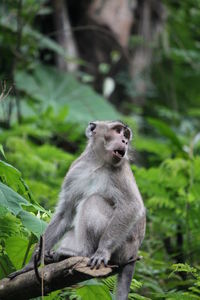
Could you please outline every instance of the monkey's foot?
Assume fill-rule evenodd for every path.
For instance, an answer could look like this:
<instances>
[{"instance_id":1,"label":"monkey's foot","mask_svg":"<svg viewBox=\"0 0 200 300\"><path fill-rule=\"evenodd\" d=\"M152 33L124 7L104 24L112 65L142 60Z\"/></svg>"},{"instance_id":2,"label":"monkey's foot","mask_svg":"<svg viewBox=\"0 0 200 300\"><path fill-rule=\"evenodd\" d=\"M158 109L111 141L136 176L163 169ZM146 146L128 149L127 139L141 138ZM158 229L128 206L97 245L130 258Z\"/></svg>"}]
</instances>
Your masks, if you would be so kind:
<instances>
[{"instance_id":1,"label":"monkey's foot","mask_svg":"<svg viewBox=\"0 0 200 300\"><path fill-rule=\"evenodd\" d=\"M46 251L44 257L44 261L45 265L61 261L75 255L71 255L67 253L57 252L58 251L53 251L49 250L51 251Z\"/></svg>"},{"instance_id":2,"label":"monkey's foot","mask_svg":"<svg viewBox=\"0 0 200 300\"><path fill-rule=\"evenodd\" d=\"M56 252L54 251L45 251L44 258L44 263L45 265L57 262L59 261L59 258Z\"/></svg>"},{"instance_id":3,"label":"monkey's foot","mask_svg":"<svg viewBox=\"0 0 200 300\"><path fill-rule=\"evenodd\" d=\"M11 280L17 276L19 275L27 272L34 269L34 265L33 264L29 264L27 265L22 269L14 272L8 275L7 277L11 279Z\"/></svg>"}]
</instances>

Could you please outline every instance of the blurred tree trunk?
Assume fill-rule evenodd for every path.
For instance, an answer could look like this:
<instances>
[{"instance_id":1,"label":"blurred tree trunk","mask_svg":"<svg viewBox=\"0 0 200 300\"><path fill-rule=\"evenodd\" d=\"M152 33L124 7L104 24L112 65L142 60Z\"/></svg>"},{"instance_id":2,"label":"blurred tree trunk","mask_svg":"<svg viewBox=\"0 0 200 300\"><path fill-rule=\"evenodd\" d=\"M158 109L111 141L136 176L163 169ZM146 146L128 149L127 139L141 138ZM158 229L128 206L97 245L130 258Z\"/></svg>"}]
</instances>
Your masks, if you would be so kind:
<instances>
[{"instance_id":1,"label":"blurred tree trunk","mask_svg":"<svg viewBox=\"0 0 200 300\"><path fill-rule=\"evenodd\" d=\"M136 5L136 0L131 1L127 0L93 0L88 8L88 14L95 22L101 26L107 26L114 35L117 40L122 47L125 48L128 46L129 37L131 32L131 28L133 21L133 9Z\"/></svg>"},{"instance_id":2,"label":"blurred tree trunk","mask_svg":"<svg viewBox=\"0 0 200 300\"><path fill-rule=\"evenodd\" d=\"M130 71L131 76L134 82L134 87L136 92L136 96L133 100L140 105L144 105L148 87L147 83L149 80L149 69L152 61L153 49L153 45L158 37L163 28L163 24L165 23L166 15L165 9L160 0L140 0L137 10L138 16L138 21L136 33L142 38L142 44L137 47L136 48L131 58Z\"/></svg>"},{"instance_id":3,"label":"blurred tree trunk","mask_svg":"<svg viewBox=\"0 0 200 300\"><path fill-rule=\"evenodd\" d=\"M56 61L57 67L61 70L72 72L76 71L78 67L78 66L75 60L78 58L78 52L76 44L71 27L67 8L65 4L65 0L52 0L53 12L54 21L56 34L55 34L57 41L66 52L66 59L58 54L56 56Z\"/></svg>"},{"instance_id":4,"label":"blurred tree trunk","mask_svg":"<svg viewBox=\"0 0 200 300\"><path fill-rule=\"evenodd\" d=\"M55 37L60 45L66 50L66 57L75 58L80 57L86 64L79 66L80 70L93 76L93 85L97 92L102 93L105 85L106 79L112 78L114 85L114 90L109 96L109 100L125 113L127 111L121 107L122 103L121 99L127 98L125 100L144 107L149 91L149 87L151 82L149 74L152 61L155 43L163 27L166 16L166 12L161 0L51 0L53 9L54 25ZM77 70L78 66L73 60L65 59L56 55L56 63L59 68L64 70L71 71ZM131 37L138 39L141 42L130 46ZM107 65L107 69L102 71L101 64Z\"/></svg>"},{"instance_id":5,"label":"blurred tree trunk","mask_svg":"<svg viewBox=\"0 0 200 300\"><path fill-rule=\"evenodd\" d=\"M102 92L102 85L105 76L109 76L115 79L116 85L115 90L110 99L113 103L119 106L121 99L128 96L129 100L142 106L145 104L145 100L148 93L149 80L149 72L153 54L153 46L159 35L162 30L166 15L165 8L160 0L92 0L86 2L84 15L86 20L82 21L81 25L93 25L94 29L91 39L94 43L88 51L86 47L91 44L86 38L87 42L84 46L84 38L77 34L77 41L80 48L80 54L92 67L92 72L96 77L95 86L97 91ZM125 72L129 75L133 92L131 96L126 94L126 87L119 83L117 79L119 74ZM132 34L139 36L141 41L140 45L134 47L132 52L129 51L129 41ZM98 66L102 63L108 63L111 67L109 73L103 76L99 72ZM118 63L113 63L111 56L112 51L117 51L121 54ZM95 32L99 40L95 43ZM91 48L93 52L91 55ZM87 37L85 32L84 36Z\"/></svg>"}]
</instances>

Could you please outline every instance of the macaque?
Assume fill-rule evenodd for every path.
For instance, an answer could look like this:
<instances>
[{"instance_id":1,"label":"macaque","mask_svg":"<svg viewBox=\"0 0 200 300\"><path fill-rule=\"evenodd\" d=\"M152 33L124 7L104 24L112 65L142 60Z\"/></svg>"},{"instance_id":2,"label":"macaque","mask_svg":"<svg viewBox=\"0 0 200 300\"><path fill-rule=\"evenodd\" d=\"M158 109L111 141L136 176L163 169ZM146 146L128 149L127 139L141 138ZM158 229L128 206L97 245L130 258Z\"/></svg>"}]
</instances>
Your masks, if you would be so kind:
<instances>
[{"instance_id":1,"label":"macaque","mask_svg":"<svg viewBox=\"0 0 200 300\"><path fill-rule=\"evenodd\" d=\"M137 257L138 250L143 240L145 233L146 218L144 205L139 191L129 164L129 156L130 142L132 138L132 133L130 128L120 121L96 121L90 123L86 130L86 134L88 141L86 148L79 158L72 164L64 180L61 191L58 204L54 214L44 234L45 246L45 261L56 262L71 256L85 256L90 258L88 265L92 268L99 268L101 264L107 265L110 262L122 266L118 275L117 300L123 300L127 299ZM12 278L33 268L33 257L29 264L21 270L14 273L9 276Z\"/></svg>"}]
</instances>

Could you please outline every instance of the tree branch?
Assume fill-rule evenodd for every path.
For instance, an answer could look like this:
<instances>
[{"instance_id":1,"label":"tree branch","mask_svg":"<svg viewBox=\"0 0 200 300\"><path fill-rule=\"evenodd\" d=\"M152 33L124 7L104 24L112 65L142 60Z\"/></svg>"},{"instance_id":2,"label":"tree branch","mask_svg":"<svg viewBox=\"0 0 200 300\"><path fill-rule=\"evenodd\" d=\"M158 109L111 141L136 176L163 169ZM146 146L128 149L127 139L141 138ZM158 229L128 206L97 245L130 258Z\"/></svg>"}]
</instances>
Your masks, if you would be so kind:
<instances>
[{"instance_id":1,"label":"tree branch","mask_svg":"<svg viewBox=\"0 0 200 300\"><path fill-rule=\"evenodd\" d=\"M44 295L46 295L53 291L67 287L71 286L80 282L90 279L94 277L100 278L112 275L116 273L119 268L118 266L111 266L107 267L101 266L98 270L96 269L91 270L87 265L89 258L83 257L72 257L67 259L60 262L51 264L46 266L41 270L41 268L39 272L41 277L43 273L44 285ZM20 275L11 280L7 278L0 281L0 300L12 300L17 299L24 300L29 299L40 296L42 294L41 285L37 280L34 270Z\"/></svg>"}]
</instances>

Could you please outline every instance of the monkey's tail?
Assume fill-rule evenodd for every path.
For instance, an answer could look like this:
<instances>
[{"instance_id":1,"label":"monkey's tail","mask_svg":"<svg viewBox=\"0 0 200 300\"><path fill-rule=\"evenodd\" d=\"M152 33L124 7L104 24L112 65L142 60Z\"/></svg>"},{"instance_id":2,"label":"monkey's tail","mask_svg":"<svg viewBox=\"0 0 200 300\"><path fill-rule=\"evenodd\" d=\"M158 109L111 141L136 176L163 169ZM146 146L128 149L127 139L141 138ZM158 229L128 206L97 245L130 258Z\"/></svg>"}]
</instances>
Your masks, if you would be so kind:
<instances>
[{"instance_id":1,"label":"monkey's tail","mask_svg":"<svg viewBox=\"0 0 200 300\"><path fill-rule=\"evenodd\" d=\"M118 275L117 290L116 300L126 300L128 299L128 295L130 288L131 283L134 272L135 266L135 260L132 260L122 267Z\"/></svg>"}]
</instances>

